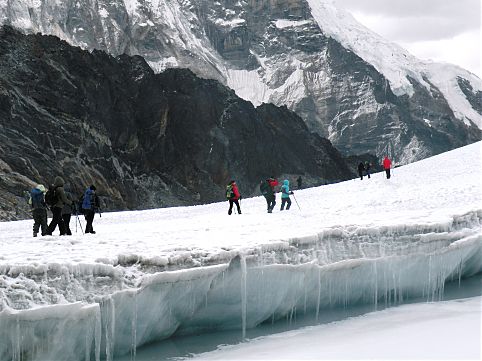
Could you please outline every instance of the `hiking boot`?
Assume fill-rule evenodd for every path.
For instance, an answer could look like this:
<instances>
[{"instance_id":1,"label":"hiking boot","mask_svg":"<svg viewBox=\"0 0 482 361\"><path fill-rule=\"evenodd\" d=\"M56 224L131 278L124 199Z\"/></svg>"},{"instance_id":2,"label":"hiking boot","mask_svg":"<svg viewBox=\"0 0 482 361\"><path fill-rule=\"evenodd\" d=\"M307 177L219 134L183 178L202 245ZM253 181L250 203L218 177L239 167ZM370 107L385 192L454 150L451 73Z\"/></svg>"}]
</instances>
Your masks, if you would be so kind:
<instances>
[{"instance_id":1,"label":"hiking boot","mask_svg":"<svg viewBox=\"0 0 482 361\"><path fill-rule=\"evenodd\" d=\"M37 237L37 232L33 232L33 237Z\"/></svg>"}]
</instances>

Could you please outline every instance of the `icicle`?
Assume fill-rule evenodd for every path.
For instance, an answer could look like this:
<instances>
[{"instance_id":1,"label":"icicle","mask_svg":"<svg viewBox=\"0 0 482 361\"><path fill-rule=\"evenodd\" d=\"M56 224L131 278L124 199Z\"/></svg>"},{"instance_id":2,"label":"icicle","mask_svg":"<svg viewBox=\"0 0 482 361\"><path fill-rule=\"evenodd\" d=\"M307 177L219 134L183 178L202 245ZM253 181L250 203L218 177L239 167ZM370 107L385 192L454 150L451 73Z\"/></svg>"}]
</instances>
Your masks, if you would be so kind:
<instances>
[{"instance_id":1,"label":"icicle","mask_svg":"<svg viewBox=\"0 0 482 361\"><path fill-rule=\"evenodd\" d=\"M96 311L95 324L94 338L95 342L95 361L100 361L101 340L102 334L101 336L102 329L101 320L101 316L100 305L97 306L99 306Z\"/></svg>"},{"instance_id":2,"label":"icicle","mask_svg":"<svg viewBox=\"0 0 482 361\"><path fill-rule=\"evenodd\" d=\"M460 289L461 286L461 280L463 265L463 260L461 256L458 267L458 285Z\"/></svg>"},{"instance_id":3,"label":"icicle","mask_svg":"<svg viewBox=\"0 0 482 361\"><path fill-rule=\"evenodd\" d=\"M321 268L318 267L317 282L317 294L316 313L316 321L318 321L319 317L319 313L321 297Z\"/></svg>"},{"instance_id":4,"label":"icicle","mask_svg":"<svg viewBox=\"0 0 482 361\"><path fill-rule=\"evenodd\" d=\"M84 357L85 361L90 361L91 348L93 335L93 327L91 327L85 335L85 355Z\"/></svg>"},{"instance_id":5,"label":"icicle","mask_svg":"<svg viewBox=\"0 0 482 361\"><path fill-rule=\"evenodd\" d=\"M107 307L106 314L106 320L104 323L105 344L106 350L106 361L112 361L113 359L114 343L115 331L115 305L114 300L110 295L104 302L106 309Z\"/></svg>"},{"instance_id":6,"label":"icicle","mask_svg":"<svg viewBox=\"0 0 482 361\"><path fill-rule=\"evenodd\" d=\"M136 359L137 334L137 311L138 313L137 306L137 293L134 293L133 296L134 305L133 310L133 314L131 324L131 334L132 338L131 347L131 360L135 361Z\"/></svg>"},{"instance_id":7,"label":"icicle","mask_svg":"<svg viewBox=\"0 0 482 361\"><path fill-rule=\"evenodd\" d=\"M20 345L21 345L20 338L20 325L19 316L17 313L16 318L16 331L15 338L13 341L14 345L13 350L12 360L15 361L19 361L21 360L20 356L21 352Z\"/></svg>"},{"instance_id":8,"label":"icicle","mask_svg":"<svg viewBox=\"0 0 482 361\"><path fill-rule=\"evenodd\" d=\"M246 259L243 257L240 258L241 272L241 306L242 328L242 338L244 339L246 336L246 326L247 306L247 283L246 285L247 279L247 274Z\"/></svg>"},{"instance_id":9,"label":"icicle","mask_svg":"<svg viewBox=\"0 0 482 361\"><path fill-rule=\"evenodd\" d=\"M374 304L375 312L378 308L378 277L377 268L377 264L376 259L373 264L374 274Z\"/></svg>"},{"instance_id":10,"label":"icicle","mask_svg":"<svg viewBox=\"0 0 482 361\"><path fill-rule=\"evenodd\" d=\"M429 256L428 273L428 288L429 292L427 294L427 301L431 301L430 300L429 298L432 292L431 290L432 290L431 270L431 266L432 258L430 254ZM432 299L433 301L433 298Z\"/></svg>"}]
</instances>

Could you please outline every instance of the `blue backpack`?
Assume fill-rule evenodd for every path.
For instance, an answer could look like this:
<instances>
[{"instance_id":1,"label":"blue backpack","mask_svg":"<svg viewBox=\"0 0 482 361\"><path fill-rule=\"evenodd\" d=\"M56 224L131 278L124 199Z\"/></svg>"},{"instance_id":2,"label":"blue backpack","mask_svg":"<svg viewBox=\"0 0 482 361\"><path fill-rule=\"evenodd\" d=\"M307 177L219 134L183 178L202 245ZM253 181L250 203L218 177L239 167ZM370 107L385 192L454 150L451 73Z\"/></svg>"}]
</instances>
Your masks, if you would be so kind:
<instances>
[{"instance_id":1,"label":"blue backpack","mask_svg":"<svg viewBox=\"0 0 482 361\"><path fill-rule=\"evenodd\" d=\"M30 191L31 202L32 208L35 209L44 208L45 204L43 192L40 190L36 188L35 188Z\"/></svg>"},{"instance_id":2,"label":"blue backpack","mask_svg":"<svg viewBox=\"0 0 482 361\"><path fill-rule=\"evenodd\" d=\"M94 191L92 191L89 187L85 192L83 198L82 205L82 209L84 210L88 210L92 209L93 205L93 195Z\"/></svg>"}]
</instances>

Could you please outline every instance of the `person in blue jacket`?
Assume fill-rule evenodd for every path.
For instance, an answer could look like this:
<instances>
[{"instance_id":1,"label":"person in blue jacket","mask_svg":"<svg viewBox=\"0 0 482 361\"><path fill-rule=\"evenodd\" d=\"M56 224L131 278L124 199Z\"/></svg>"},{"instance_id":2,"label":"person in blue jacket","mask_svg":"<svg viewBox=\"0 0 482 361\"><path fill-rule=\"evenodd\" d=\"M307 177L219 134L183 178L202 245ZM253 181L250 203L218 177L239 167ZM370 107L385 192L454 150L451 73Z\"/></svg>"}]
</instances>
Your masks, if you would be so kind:
<instances>
[{"instance_id":1,"label":"person in blue jacket","mask_svg":"<svg viewBox=\"0 0 482 361\"><path fill-rule=\"evenodd\" d=\"M291 205L290 194L294 194L293 193L289 188L289 181L285 179L281 188L281 194L282 192L281 199L282 201L280 210L283 211L285 206L287 203L286 210L289 210Z\"/></svg>"},{"instance_id":2,"label":"person in blue jacket","mask_svg":"<svg viewBox=\"0 0 482 361\"><path fill-rule=\"evenodd\" d=\"M97 188L92 184L85 192L83 198L82 207L86 222L86 228L85 233L89 233L93 234L97 233L93 229L93 221L96 210L99 209L99 201L97 196L95 192Z\"/></svg>"},{"instance_id":3,"label":"person in blue jacket","mask_svg":"<svg viewBox=\"0 0 482 361\"><path fill-rule=\"evenodd\" d=\"M33 229L33 237L37 237L40 227L41 229L41 235L43 236L47 234L48 225L47 224L47 206L45 202L45 195L46 189L42 184L38 184L35 188L31 190L30 195L29 204L31 205L34 222Z\"/></svg>"}]
</instances>

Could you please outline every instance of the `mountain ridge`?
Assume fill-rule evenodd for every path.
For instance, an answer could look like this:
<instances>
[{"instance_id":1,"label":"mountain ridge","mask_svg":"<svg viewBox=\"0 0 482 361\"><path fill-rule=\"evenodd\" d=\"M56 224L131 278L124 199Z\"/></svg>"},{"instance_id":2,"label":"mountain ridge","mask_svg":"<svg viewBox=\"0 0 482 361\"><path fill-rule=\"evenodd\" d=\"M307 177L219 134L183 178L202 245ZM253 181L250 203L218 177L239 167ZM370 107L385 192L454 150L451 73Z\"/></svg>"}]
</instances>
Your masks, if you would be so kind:
<instances>
[{"instance_id":1,"label":"mountain ridge","mask_svg":"<svg viewBox=\"0 0 482 361\"><path fill-rule=\"evenodd\" d=\"M230 86L239 95L255 104L268 103L287 106L303 118L310 130L328 138L345 154L370 152L382 157L386 152L398 163L407 163L449 150L481 139L482 108L473 105L482 102L482 81L468 72L446 65L423 63L402 49L370 31L330 0L223 1L189 0L99 0L95 4L82 0L72 3L58 3L53 0L27 3L19 0L13 0L0 7L0 21L29 31L56 35L82 48L104 50L116 56L124 53L143 56L156 72L172 67L189 67L200 77L216 79Z\"/></svg>"},{"instance_id":2,"label":"mountain ridge","mask_svg":"<svg viewBox=\"0 0 482 361\"><path fill-rule=\"evenodd\" d=\"M257 108L215 80L199 79L188 69L171 69L156 75L142 57L122 55L115 58L101 51L88 52L72 46L54 36L24 35L11 27L3 26L0 30L0 191L0 219L8 220L29 217L28 206L21 193L39 183L49 185L58 174L64 178L75 196L79 196L88 185L95 184L107 210L139 209L207 203L224 199L226 183L231 179L236 179L244 196L260 193L257 187L260 181L270 176L293 178L303 174L307 185L349 179L353 173L341 155L329 141L309 132L301 118L287 108L266 104Z\"/></svg>"}]
</instances>

